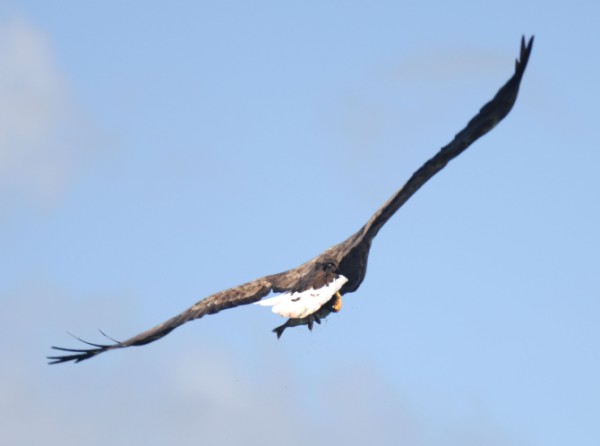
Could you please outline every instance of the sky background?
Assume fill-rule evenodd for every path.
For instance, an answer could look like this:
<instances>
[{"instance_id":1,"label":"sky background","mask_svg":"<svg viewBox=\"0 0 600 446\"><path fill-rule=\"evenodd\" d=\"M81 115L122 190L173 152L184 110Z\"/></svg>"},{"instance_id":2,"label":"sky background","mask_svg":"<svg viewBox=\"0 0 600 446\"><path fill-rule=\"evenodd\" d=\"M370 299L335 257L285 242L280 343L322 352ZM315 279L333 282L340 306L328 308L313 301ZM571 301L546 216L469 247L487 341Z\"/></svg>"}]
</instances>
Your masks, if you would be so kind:
<instances>
[{"instance_id":1,"label":"sky background","mask_svg":"<svg viewBox=\"0 0 600 446\"><path fill-rule=\"evenodd\" d=\"M0 441L12 445L157 445L161 444L276 445L326 444L539 446L600 444L600 191L598 130L600 13L597 2L506 1L502 2L382 1L228 2L19 1L0 2ZM296 266L350 235L427 159L452 138L512 74L521 34L537 36L516 106L508 117L421 189L393 218L374 241L367 277L359 291L345 297L343 310L310 333L304 328L290 329L279 342L270 330L283 321L263 307L247 306L187 324L155 344L113 352L77 365L46 366L51 345L79 346L66 332L101 343L97 327L122 340L165 320L213 292Z\"/></svg>"}]
</instances>

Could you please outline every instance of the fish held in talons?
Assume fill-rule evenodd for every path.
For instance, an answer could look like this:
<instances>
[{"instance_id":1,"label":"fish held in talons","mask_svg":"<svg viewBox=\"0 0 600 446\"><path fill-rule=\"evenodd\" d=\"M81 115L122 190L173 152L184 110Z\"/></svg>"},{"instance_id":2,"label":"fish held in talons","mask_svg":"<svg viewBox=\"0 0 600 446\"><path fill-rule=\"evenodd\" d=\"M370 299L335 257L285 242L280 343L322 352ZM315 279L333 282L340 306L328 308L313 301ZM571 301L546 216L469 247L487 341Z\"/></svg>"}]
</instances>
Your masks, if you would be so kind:
<instances>
[{"instance_id":1,"label":"fish held in talons","mask_svg":"<svg viewBox=\"0 0 600 446\"><path fill-rule=\"evenodd\" d=\"M338 292L325 304L316 312L303 318L290 318L282 325L277 327L272 330L277 336L278 340L286 329L287 328L306 325L311 332L314 323L321 324L321 320L327 317L329 314L338 312L341 308L341 294Z\"/></svg>"}]
</instances>

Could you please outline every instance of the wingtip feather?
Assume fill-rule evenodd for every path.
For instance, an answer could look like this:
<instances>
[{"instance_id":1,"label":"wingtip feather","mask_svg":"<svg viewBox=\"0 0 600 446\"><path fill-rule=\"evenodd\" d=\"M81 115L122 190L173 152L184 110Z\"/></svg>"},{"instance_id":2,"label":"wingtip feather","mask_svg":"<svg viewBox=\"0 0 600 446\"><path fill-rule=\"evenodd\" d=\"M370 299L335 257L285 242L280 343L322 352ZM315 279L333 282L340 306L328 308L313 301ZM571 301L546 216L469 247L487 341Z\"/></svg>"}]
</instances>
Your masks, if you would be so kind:
<instances>
[{"instance_id":1,"label":"wingtip feather","mask_svg":"<svg viewBox=\"0 0 600 446\"><path fill-rule=\"evenodd\" d=\"M89 349L79 349L67 348L55 346L51 346L52 349L73 354L69 354L56 356L49 356L45 358L51 361L48 362L49 365L73 361L75 363L77 363L95 356L106 351L122 347L123 345L115 340L115 344L97 344L86 341L70 333L67 333L72 337L85 344L94 347Z\"/></svg>"}]
</instances>

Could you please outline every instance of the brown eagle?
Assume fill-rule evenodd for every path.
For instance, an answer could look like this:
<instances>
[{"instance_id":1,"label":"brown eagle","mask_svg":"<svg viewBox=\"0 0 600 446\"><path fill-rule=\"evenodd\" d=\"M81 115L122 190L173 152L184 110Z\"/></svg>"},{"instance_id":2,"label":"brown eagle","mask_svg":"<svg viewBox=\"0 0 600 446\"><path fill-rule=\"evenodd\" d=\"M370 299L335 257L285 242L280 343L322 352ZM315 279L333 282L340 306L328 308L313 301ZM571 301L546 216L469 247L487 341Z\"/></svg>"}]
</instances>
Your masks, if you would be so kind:
<instances>
[{"instance_id":1,"label":"brown eagle","mask_svg":"<svg viewBox=\"0 0 600 446\"><path fill-rule=\"evenodd\" d=\"M403 204L422 186L451 160L460 154L476 140L489 131L507 115L515 103L521 81L532 49L533 37L526 44L524 36L521 41L520 57L516 61L514 74L500 89L491 101L484 105L476 116L452 140L415 172L405 184L370 218L366 224L350 237L296 268L281 273L265 276L239 286L216 293L198 302L183 312L152 328L122 342L111 339L115 343L104 345L90 343L76 338L92 347L84 349L51 348L69 353L65 355L48 357L50 364L72 361L79 362L107 351L133 346L141 346L160 339L182 324L222 310L253 303L272 307L273 312L288 318L286 322L273 330L279 338L287 327L306 325L312 330L313 324L318 323L332 312L338 312L342 305L342 295L356 291L365 277L368 257L372 241L382 227ZM264 298L271 293L275 293L274 297Z\"/></svg>"}]
</instances>

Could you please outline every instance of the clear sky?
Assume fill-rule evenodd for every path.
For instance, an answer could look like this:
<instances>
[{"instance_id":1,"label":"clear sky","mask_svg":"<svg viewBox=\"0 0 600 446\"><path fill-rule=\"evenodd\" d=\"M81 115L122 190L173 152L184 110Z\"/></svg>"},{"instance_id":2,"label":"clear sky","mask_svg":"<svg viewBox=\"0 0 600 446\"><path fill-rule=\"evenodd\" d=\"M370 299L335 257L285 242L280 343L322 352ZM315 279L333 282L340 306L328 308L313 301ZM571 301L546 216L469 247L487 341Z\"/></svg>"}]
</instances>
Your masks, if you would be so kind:
<instances>
[{"instance_id":1,"label":"clear sky","mask_svg":"<svg viewBox=\"0 0 600 446\"><path fill-rule=\"evenodd\" d=\"M195 445L480 445L509 446L598 445L600 441L600 148L598 140L600 12L596 2L343 1L267 2L35 1L1 2L0 7L0 443L14 445ZM101 343L97 327L122 340L166 319L213 292L295 266L350 235L428 158L451 139L512 74L521 34L537 36L518 102L508 117L419 191L382 230L374 242L366 280L357 292L345 297L343 310L310 333L304 328L288 330L279 342L270 330L283 321L263 307L243 307L187 324L155 344L110 353L77 365L46 366L50 345L78 346L65 331Z\"/></svg>"}]
</instances>

